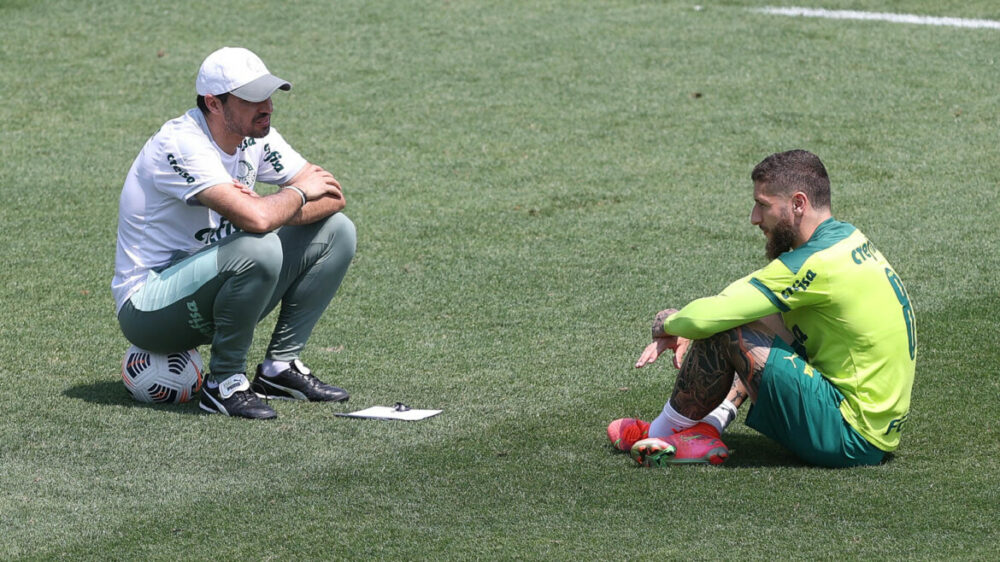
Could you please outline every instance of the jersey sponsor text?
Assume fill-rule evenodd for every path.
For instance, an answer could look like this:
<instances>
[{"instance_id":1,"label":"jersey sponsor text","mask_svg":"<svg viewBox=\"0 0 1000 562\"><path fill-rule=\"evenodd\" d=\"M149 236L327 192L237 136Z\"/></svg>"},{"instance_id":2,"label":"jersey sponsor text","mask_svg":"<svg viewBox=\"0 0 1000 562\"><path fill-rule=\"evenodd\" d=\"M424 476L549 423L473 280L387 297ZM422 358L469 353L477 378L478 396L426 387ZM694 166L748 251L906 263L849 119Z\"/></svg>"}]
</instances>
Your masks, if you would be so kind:
<instances>
[{"instance_id":1,"label":"jersey sponsor text","mask_svg":"<svg viewBox=\"0 0 1000 562\"><path fill-rule=\"evenodd\" d=\"M206 245L216 242L235 232L240 230L224 217L220 217L220 225L216 228L205 228L198 231L194 234L194 238Z\"/></svg>"},{"instance_id":2,"label":"jersey sponsor text","mask_svg":"<svg viewBox=\"0 0 1000 562\"><path fill-rule=\"evenodd\" d=\"M271 163L275 172L280 172L285 168L281 162L281 156L280 152L272 150L269 143L264 145L264 149L265 153L263 159L266 161Z\"/></svg>"},{"instance_id":3,"label":"jersey sponsor text","mask_svg":"<svg viewBox=\"0 0 1000 562\"><path fill-rule=\"evenodd\" d=\"M782 297L787 300L796 292L801 291L805 291L816 277L816 273L810 269L806 273L802 278L798 279L788 287L781 292Z\"/></svg>"},{"instance_id":4,"label":"jersey sponsor text","mask_svg":"<svg viewBox=\"0 0 1000 562\"><path fill-rule=\"evenodd\" d=\"M168 153L167 156L168 163L177 174L183 178L189 184L193 183L197 180L178 164L173 154Z\"/></svg>"}]
</instances>

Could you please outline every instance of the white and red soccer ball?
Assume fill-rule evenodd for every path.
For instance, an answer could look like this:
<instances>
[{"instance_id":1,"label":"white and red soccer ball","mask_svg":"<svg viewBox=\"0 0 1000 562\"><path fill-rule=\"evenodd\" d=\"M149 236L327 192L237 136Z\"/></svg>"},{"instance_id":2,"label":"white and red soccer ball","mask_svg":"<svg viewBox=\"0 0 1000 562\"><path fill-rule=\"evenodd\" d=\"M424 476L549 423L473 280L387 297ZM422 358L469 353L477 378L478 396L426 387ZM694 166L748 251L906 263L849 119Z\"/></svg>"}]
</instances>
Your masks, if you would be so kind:
<instances>
[{"instance_id":1,"label":"white and red soccer ball","mask_svg":"<svg viewBox=\"0 0 1000 562\"><path fill-rule=\"evenodd\" d=\"M181 403L190 400L200 389L203 381L204 365L200 354L194 349L165 355L153 353L133 345L126 352L122 362L121 376L126 387L135 400L148 403Z\"/></svg>"}]
</instances>

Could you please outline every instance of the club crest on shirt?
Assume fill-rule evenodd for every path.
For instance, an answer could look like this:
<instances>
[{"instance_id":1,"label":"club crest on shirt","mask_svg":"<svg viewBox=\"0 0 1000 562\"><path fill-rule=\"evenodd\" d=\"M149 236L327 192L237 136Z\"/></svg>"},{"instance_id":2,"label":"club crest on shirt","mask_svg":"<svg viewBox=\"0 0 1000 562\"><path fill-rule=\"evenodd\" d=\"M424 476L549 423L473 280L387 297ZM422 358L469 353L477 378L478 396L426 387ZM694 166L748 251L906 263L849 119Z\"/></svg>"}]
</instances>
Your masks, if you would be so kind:
<instances>
[{"instance_id":1,"label":"club crest on shirt","mask_svg":"<svg viewBox=\"0 0 1000 562\"><path fill-rule=\"evenodd\" d=\"M254 187L256 178L256 171L250 162L241 159L237 164L236 179L244 185L252 189Z\"/></svg>"}]
</instances>

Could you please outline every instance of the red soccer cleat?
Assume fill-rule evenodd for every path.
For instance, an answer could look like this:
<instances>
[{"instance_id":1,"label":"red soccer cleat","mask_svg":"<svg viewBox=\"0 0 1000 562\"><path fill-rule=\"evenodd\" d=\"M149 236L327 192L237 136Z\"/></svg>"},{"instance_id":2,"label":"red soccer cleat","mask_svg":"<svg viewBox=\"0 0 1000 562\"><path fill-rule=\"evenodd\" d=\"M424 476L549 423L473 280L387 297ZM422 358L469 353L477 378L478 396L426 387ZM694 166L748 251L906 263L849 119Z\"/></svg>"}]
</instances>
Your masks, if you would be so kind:
<instances>
[{"instance_id":1,"label":"red soccer cleat","mask_svg":"<svg viewBox=\"0 0 1000 562\"><path fill-rule=\"evenodd\" d=\"M723 463L729 456L728 448L721 440L715 427L705 422L701 422L690 428L664 438L648 438L636 441L631 449L631 457L641 465L649 467L660 467L677 464L707 464L718 465Z\"/></svg>"},{"instance_id":2,"label":"red soccer cleat","mask_svg":"<svg viewBox=\"0 0 1000 562\"><path fill-rule=\"evenodd\" d=\"M614 447L619 450L624 452L628 452L636 442L647 437L650 423L638 419L630 418L621 418L615 420L608 425L607 432L608 436Z\"/></svg>"}]
</instances>

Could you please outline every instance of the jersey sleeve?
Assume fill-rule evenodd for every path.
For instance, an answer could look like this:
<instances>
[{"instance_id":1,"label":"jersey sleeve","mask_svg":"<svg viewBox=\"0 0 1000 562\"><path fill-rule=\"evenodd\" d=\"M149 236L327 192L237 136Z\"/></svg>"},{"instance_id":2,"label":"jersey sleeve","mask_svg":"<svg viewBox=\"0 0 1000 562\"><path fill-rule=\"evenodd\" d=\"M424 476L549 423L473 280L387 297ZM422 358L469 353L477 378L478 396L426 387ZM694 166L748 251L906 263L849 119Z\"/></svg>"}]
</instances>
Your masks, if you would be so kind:
<instances>
[{"instance_id":1,"label":"jersey sleeve","mask_svg":"<svg viewBox=\"0 0 1000 562\"><path fill-rule=\"evenodd\" d=\"M745 324L777 312L785 313L801 307L814 305L829 296L825 286L826 280L809 267L810 262L795 272L779 259L775 259L766 266L731 284L718 295L695 300L667 319L664 324L664 330L669 334L692 339L703 339L714 334Z\"/></svg>"},{"instance_id":2,"label":"jersey sleeve","mask_svg":"<svg viewBox=\"0 0 1000 562\"><path fill-rule=\"evenodd\" d=\"M263 150L259 167L258 180L269 184L280 185L288 182L306 165L307 161L285 141L278 131L272 127L268 135L263 139Z\"/></svg>"},{"instance_id":3,"label":"jersey sleeve","mask_svg":"<svg viewBox=\"0 0 1000 562\"><path fill-rule=\"evenodd\" d=\"M791 311L801 307L814 305L828 298L827 278L819 273L818 262L811 258L796 270L792 270L780 259L776 259L763 268L748 276L750 284L770 301L782 313Z\"/></svg>"},{"instance_id":4,"label":"jersey sleeve","mask_svg":"<svg viewBox=\"0 0 1000 562\"><path fill-rule=\"evenodd\" d=\"M154 185L158 190L171 197L183 200L190 204L197 204L196 194L211 186L232 182L232 178L225 168L212 145L204 138L194 135L176 135L165 138L158 149L150 156L156 161L151 163L154 170Z\"/></svg>"},{"instance_id":5,"label":"jersey sleeve","mask_svg":"<svg viewBox=\"0 0 1000 562\"><path fill-rule=\"evenodd\" d=\"M691 339L703 339L715 334L753 321L779 311L778 307L753 284L753 274L732 283L717 295L698 299L688 304L678 312L668 317L664 324L664 330L669 334Z\"/></svg>"}]
</instances>

